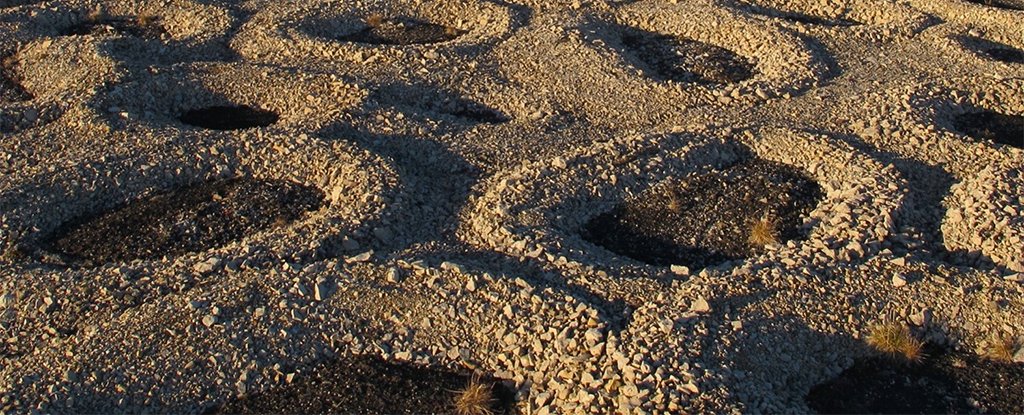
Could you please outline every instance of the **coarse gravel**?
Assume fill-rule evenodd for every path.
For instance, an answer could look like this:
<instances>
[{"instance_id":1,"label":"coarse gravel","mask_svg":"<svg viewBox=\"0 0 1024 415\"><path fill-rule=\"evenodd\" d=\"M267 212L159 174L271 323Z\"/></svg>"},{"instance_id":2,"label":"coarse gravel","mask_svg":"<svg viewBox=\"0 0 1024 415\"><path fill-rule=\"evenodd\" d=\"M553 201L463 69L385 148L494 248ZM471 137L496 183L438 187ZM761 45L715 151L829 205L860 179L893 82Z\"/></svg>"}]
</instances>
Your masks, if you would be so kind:
<instances>
[{"instance_id":1,"label":"coarse gravel","mask_svg":"<svg viewBox=\"0 0 1024 415\"><path fill-rule=\"evenodd\" d=\"M1024 67L1014 55L1024 49L1017 0L997 0L994 6L963 0L646 0L457 0L271 1L150 0L0 1L0 295L0 413L207 412L297 393L314 406L306 386L328 379L343 390L397 390L441 373L484 376L514 391L520 413L808 413L807 394L876 355L863 341L872 324L886 319L905 324L930 345L975 359L998 337L1016 339L1014 377L1024 360L1024 130L1015 130L1024 111ZM746 255L710 264L645 263L587 241L585 225L630 200L684 179L724 170L747 156L792 169L820 188L820 199L794 221L797 236ZM322 202L271 226L243 227L203 245L76 264L45 246L67 225L160 195L227 180L286 184L322 195ZM388 365L412 365L435 375L380 376L380 384L320 372L355 359L384 374ZM254 121L219 110L211 123L186 123L191 112L211 108L249 108L267 117ZM679 64L725 76L716 83L658 73ZM973 128L997 116L961 121L975 113L1009 116L996 137ZM456 393L452 382L431 396L415 395L441 409ZM969 384L979 412L1000 395ZM657 60L647 54L695 51L703 55ZM623 33L647 36L639 50ZM99 16L113 23L77 30ZM421 32L404 32L410 21L428 25ZM749 71L720 70L742 62Z\"/></svg>"}]
</instances>

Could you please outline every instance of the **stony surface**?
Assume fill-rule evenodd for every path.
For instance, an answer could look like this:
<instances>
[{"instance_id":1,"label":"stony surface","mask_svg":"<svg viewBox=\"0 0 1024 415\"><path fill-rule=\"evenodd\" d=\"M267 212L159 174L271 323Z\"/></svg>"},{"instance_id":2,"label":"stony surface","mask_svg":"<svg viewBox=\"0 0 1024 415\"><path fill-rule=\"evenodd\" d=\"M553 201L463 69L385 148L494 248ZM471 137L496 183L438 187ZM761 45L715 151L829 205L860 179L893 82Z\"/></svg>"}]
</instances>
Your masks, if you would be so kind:
<instances>
[{"instance_id":1,"label":"stony surface","mask_svg":"<svg viewBox=\"0 0 1024 415\"><path fill-rule=\"evenodd\" d=\"M934 344L972 353L994 335L1024 337L1023 150L957 128L962 114L982 112L1024 116L1024 65L984 52L989 42L1021 51L1020 11L966 1L656 0L368 1L0 0L0 54L4 58L0 128L0 409L6 412L199 412L303 380L327 363L363 354L455 372L480 371L513 385L521 413L809 412L804 396L870 354L861 340L870 324L887 315L906 323ZM582 225L634 196L683 177L726 167L738 159L737 143L762 159L796 168L821 187L822 199L800 222L802 237L711 267L655 266L613 254L581 237ZM67 221L183 186L235 177L295 183L323 193L324 205L283 226L265 228L208 250L126 260L93 267L65 267L38 247ZM713 45L750 64L750 77L720 84L661 78L623 43L623 29ZM451 27L457 36L437 43L385 45L343 41L377 14ZM212 130L181 123L181 115L200 108L245 106L276 113L275 124L235 130ZM62 37L97 12L118 22L156 22L161 31L102 30Z\"/></svg>"}]
</instances>

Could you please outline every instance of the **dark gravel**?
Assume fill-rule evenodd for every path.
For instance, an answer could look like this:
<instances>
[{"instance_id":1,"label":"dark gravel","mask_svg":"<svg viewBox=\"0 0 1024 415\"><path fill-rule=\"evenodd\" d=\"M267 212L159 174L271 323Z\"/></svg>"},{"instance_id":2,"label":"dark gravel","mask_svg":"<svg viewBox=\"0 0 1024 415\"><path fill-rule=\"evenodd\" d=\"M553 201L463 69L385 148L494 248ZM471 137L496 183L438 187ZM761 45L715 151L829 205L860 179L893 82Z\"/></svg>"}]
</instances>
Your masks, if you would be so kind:
<instances>
[{"instance_id":1,"label":"dark gravel","mask_svg":"<svg viewBox=\"0 0 1024 415\"><path fill-rule=\"evenodd\" d=\"M311 373L300 375L293 383L275 390L232 401L217 409L212 413L232 413L255 414L262 413L285 414L315 414L334 413L357 414L442 414L455 413L454 402L457 393L470 383L470 375L420 366L392 363L368 355L342 358L318 367ZM515 414L514 392L494 379L482 379L491 384L495 400L490 408L494 414Z\"/></svg>"},{"instance_id":2,"label":"dark gravel","mask_svg":"<svg viewBox=\"0 0 1024 415\"><path fill-rule=\"evenodd\" d=\"M995 362L960 353L943 353L918 364L899 363L887 358L875 357L859 361L835 379L813 388L806 398L808 406L821 413L848 413L852 414L871 413L898 414L971 413L1024 414L1024 379L1024 365ZM970 404L973 399L978 406Z\"/></svg>"},{"instance_id":3,"label":"dark gravel","mask_svg":"<svg viewBox=\"0 0 1024 415\"><path fill-rule=\"evenodd\" d=\"M1019 148L1024 148L1024 116L1003 114L991 111L968 112L955 117L953 121L954 127L961 132L976 139L993 141L994 142Z\"/></svg>"},{"instance_id":4,"label":"dark gravel","mask_svg":"<svg viewBox=\"0 0 1024 415\"><path fill-rule=\"evenodd\" d=\"M406 45L438 43L453 40L466 32L449 26L403 18L398 19L390 19L383 21L379 24L370 25L360 31L340 37L339 40L359 43L388 45Z\"/></svg>"},{"instance_id":5,"label":"dark gravel","mask_svg":"<svg viewBox=\"0 0 1024 415\"><path fill-rule=\"evenodd\" d=\"M763 247L752 246L748 241L750 227L756 221L768 216L775 218L781 242L799 237L798 228L803 219L819 202L822 196L820 187L800 171L789 166L753 158L724 170L684 178L675 184L647 190L613 210L598 216L586 225L583 231L584 238L613 252L653 265L685 265L695 269L757 254Z\"/></svg>"},{"instance_id":6,"label":"dark gravel","mask_svg":"<svg viewBox=\"0 0 1024 415\"><path fill-rule=\"evenodd\" d=\"M304 212L319 209L324 195L318 190L283 181L265 181L246 177L207 183L135 201L110 212L73 221L58 230L50 243L50 250L68 257L71 262L87 266L94 266L106 263L173 256L190 252L199 252L224 245L259 230L286 224L300 218Z\"/></svg>"},{"instance_id":7,"label":"dark gravel","mask_svg":"<svg viewBox=\"0 0 1024 415\"><path fill-rule=\"evenodd\" d=\"M1012 10L1024 10L1024 0L966 0L966 1L977 4L999 8L1007 9Z\"/></svg>"},{"instance_id":8,"label":"dark gravel","mask_svg":"<svg viewBox=\"0 0 1024 415\"><path fill-rule=\"evenodd\" d=\"M755 67L745 59L724 48L693 40L630 28L622 28L621 40L623 44L633 56L654 71L653 78L664 81L706 84L727 84L739 82L751 78Z\"/></svg>"},{"instance_id":9,"label":"dark gravel","mask_svg":"<svg viewBox=\"0 0 1024 415\"><path fill-rule=\"evenodd\" d=\"M94 19L87 19L64 29L61 33L62 36L110 35L125 35L146 38L159 38L166 33L165 29L159 24L157 19L130 18L128 17L103 17Z\"/></svg>"},{"instance_id":10,"label":"dark gravel","mask_svg":"<svg viewBox=\"0 0 1024 415\"><path fill-rule=\"evenodd\" d=\"M20 83L18 74L15 69L16 65L14 58L10 55L4 55L0 60L0 102L17 102L29 100L33 98L31 94L26 91Z\"/></svg>"},{"instance_id":11,"label":"dark gravel","mask_svg":"<svg viewBox=\"0 0 1024 415\"><path fill-rule=\"evenodd\" d=\"M976 51L989 58L1001 62L1019 64L1024 63L1024 52L1018 49L1008 45L986 39L974 37L966 37L961 39L962 45L966 48Z\"/></svg>"},{"instance_id":12,"label":"dark gravel","mask_svg":"<svg viewBox=\"0 0 1024 415\"><path fill-rule=\"evenodd\" d=\"M246 106L213 106L206 108L191 110L181 115L178 119L185 124L213 130L235 130L264 127L274 124L279 120L279 115L274 112Z\"/></svg>"}]
</instances>

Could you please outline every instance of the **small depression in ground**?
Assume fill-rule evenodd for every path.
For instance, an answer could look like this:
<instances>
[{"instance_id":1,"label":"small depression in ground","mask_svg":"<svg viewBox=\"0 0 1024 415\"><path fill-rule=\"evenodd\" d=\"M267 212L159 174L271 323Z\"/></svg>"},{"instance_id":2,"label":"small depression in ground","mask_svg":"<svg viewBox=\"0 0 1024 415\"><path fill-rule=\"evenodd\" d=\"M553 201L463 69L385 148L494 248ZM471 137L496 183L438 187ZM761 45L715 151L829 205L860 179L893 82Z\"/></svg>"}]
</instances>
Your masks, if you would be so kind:
<instances>
[{"instance_id":1,"label":"small depression in ground","mask_svg":"<svg viewBox=\"0 0 1024 415\"><path fill-rule=\"evenodd\" d=\"M922 362L899 362L887 357L874 357L860 360L835 379L813 388L806 398L807 406L820 413L847 413L851 414L870 413L894 414L967 413L992 413L1015 414L1024 413L1024 401L1019 394L1007 392L1024 390L1024 365L980 359L972 355L942 353Z\"/></svg>"},{"instance_id":2,"label":"small depression in ground","mask_svg":"<svg viewBox=\"0 0 1024 415\"><path fill-rule=\"evenodd\" d=\"M511 121L508 117L502 113L477 102L463 99L457 99L455 100L448 100L436 105L432 109L442 113L450 115L458 119L473 123L500 124Z\"/></svg>"},{"instance_id":3,"label":"small depression in ground","mask_svg":"<svg viewBox=\"0 0 1024 415\"><path fill-rule=\"evenodd\" d=\"M966 48L977 51L986 57L1000 62L1009 63L1020 64L1024 63L1024 52L1008 45L980 38L973 37L961 39L961 42Z\"/></svg>"},{"instance_id":4,"label":"small depression in ground","mask_svg":"<svg viewBox=\"0 0 1024 415\"><path fill-rule=\"evenodd\" d=\"M624 28L620 38L630 54L654 71L655 78L664 81L722 85L740 82L753 76L754 66L746 59L725 48L694 40L631 28Z\"/></svg>"},{"instance_id":5,"label":"small depression in ground","mask_svg":"<svg viewBox=\"0 0 1024 415\"><path fill-rule=\"evenodd\" d=\"M150 197L130 203L112 211L71 221L60 228L49 243L51 251L63 255L69 262L89 266L143 259L150 259L203 251L222 246L263 229L285 225L301 218L306 212L320 209L324 195L319 190L286 181L265 180L244 177L205 183Z\"/></svg>"},{"instance_id":6,"label":"small depression in ground","mask_svg":"<svg viewBox=\"0 0 1024 415\"><path fill-rule=\"evenodd\" d=\"M956 116L953 120L954 127L961 132L975 139L992 141L993 142L1018 148L1024 148L1024 116L1016 115L1009 115L987 110L966 113Z\"/></svg>"},{"instance_id":7,"label":"small depression in ground","mask_svg":"<svg viewBox=\"0 0 1024 415\"><path fill-rule=\"evenodd\" d=\"M0 0L0 9L9 8L25 5L41 3L45 0Z\"/></svg>"},{"instance_id":8,"label":"small depression in ground","mask_svg":"<svg viewBox=\"0 0 1024 415\"><path fill-rule=\"evenodd\" d=\"M34 97L30 93L26 91L19 81L19 77L15 69L17 64L14 58L10 56L4 56L0 62L0 102L17 102L30 100Z\"/></svg>"},{"instance_id":9,"label":"small depression in ground","mask_svg":"<svg viewBox=\"0 0 1024 415\"><path fill-rule=\"evenodd\" d=\"M310 373L302 374L292 383L283 387L229 402L212 413L250 414L259 413L292 414L335 413L380 414L425 414L429 413L508 414L515 413L514 391L492 379L479 379L478 383L490 398L477 401L482 404L466 408L461 413L457 406L460 394L470 384L471 376L446 370L401 363L395 363L369 356L343 357L322 366Z\"/></svg>"},{"instance_id":10,"label":"small depression in ground","mask_svg":"<svg viewBox=\"0 0 1024 415\"><path fill-rule=\"evenodd\" d=\"M387 18L376 16L368 17L362 29L350 34L342 36L338 39L343 41L368 44L389 45L410 45L439 43L453 40L467 32L463 30L435 23L409 18Z\"/></svg>"},{"instance_id":11,"label":"small depression in ground","mask_svg":"<svg viewBox=\"0 0 1024 415\"><path fill-rule=\"evenodd\" d=\"M727 261L756 255L763 251L765 246L801 237L799 230L803 220L820 202L823 195L819 185L799 170L789 166L756 158L750 158L726 169L680 179L644 191L612 210L594 218L583 229L583 238L618 254L653 265L684 265L697 269Z\"/></svg>"},{"instance_id":12,"label":"small depression in ground","mask_svg":"<svg viewBox=\"0 0 1024 415\"><path fill-rule=\"evenodd\" d=\"M166 33L164 28L159 23L159 19L154 16L122 17L91 16L86 19L61 31L62 36L110 35L125 35L146 38L159 38Z\"/></svg>"},{"instance_id":13,"label":"small depression in ground","mask_svg":"<svg viewBox=\"0 0 1024 415\"><path fill-rule=\"evenodd\" d=\"M205 108L190 110L180 116L179 120L186 124L202 128L216 130L237 130L264 127L274 124L279 120L279 115L275 112L247 106L213 106Z\"/></svg>"},{"instance_id":14,"label":"small depression in ground","mask_svg":"<svg viewBox=\"0 0 1024 415\"><path fill-rule=\"evenodd\" d=\"M966 0L966 1L977 4L993 7L1012 10L1024 10L1024 0Z\"/></svg>"},{"instance_id":15,"label":"small depression in ground","mask_svg":"<svg viewBox=\"0 0 1024 415\"><path fill-rule=\"evenodd\" d=\"M829 18L811 15L794 11L782 11L764 7L748 3L744 3L746 8L749 12L769 17L775 17L794 22L812 25L831 27L849 27L863 25L860 22L844 18Z\"/></svg>"}]
</instances>

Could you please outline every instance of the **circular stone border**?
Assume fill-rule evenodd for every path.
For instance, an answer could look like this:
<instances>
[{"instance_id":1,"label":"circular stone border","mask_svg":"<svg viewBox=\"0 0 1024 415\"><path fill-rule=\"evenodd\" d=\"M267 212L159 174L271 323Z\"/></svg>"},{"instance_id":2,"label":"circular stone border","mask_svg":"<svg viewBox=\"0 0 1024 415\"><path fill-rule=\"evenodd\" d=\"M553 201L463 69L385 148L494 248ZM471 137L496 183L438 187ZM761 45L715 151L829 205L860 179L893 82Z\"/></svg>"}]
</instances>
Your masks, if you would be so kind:
<instances>
[{"instance_id":1,"label":"circular stone border","mask_svg":"<svg viewBox=\"0 0 1024 415\"><path fill-rule=\"evenodd\" d=\"M10 12L18 17L17 24L5 23L16 39L25 42L42 37L57 37L63 29L85 20L98 7L105 15L133 17L141 13L156 15L160 23L170 40L193 44L197 44L223 36L228 32L234 21L226 9L192 0L177 0L173 2L150 2L142 0L129 0L127 1L103 1L90 7L80 6L63 9L47 7L44 3L28 5Z\"/></svg>"},{"instance_id":2,"label":"circular stone border","mask_svg":"<svg viewBox=\"0 0 1024 415\"><path fill-rule=\"evenodd\" d=\"M376 66L401 67L417 62L423 50L429 50L440 55L462 54L464 46L486 42L511 32L515 25L512 10L495 2L472 0L449 1L433 0L393 2L401 6L378 0L371 0L358 6L345 3L323 3L306 1L270 5L252 17L232 43L239 53L250 60L285 62L290 65L300 62L323 65L323 60L363 65L372 63ZM383 45L354 43L333 39L363 28L363 20L374 14L415 18L450 26L466 32L455 39L438 43L415 45Z\"/></svg>"},{"instance_id":3,"label":"circular stone border","mask_svg":"<svg viewBox=\"0 0 1024 415\"><path fill-rule=\"evenodd\" d=\"M955 176L956 181L944 201L946 212L941 227L945 246L949 249L984 254L997 263L1016 271L1024 271L1020 259L1019 245L1006 242L1024 240L1024 226L1020 221L1022 210L1019 187L1015 190L1005 188L1008 184L1017 183L1024 165L1024 149L978 141L959 132L953 126L953 117L977 108L1010 114L1024 114L1024 97L1018 93L1024 89L1024 80L1018 79L995 80L986 78L972 78L973 86L969 92L946 86L909 85L897 96L904 96L903 108L892 115L895 120L903 120L903 132L871 127L872 136L892 140L901 153L914 154L916 158L941 166ZM956 78L946 84L966 85Z\"/></svg>"},{"instance_id":4,"label":"circular stone border","mask_svg":"<svg viewBox=\"0 0 1024 415\"><path fill-rule=\"evenodd\" d=\"M986 168L974 177L965 179L951 188L947 201L950 206L947 210L941 228L947 249L956 250L964 250L971 254L980 253L1011 270L1017 272L1024 272L1024 259L1021 255L1021 248L1024 244L1024 197L1020 194L1024 186L1024 168L1008 169Z\"/></svg>"},{"instance_id":5,"label":"circular stone border","mask_svg":"<svg viewBox=\"0 0 1024 415\"><path fill-rule=\"evenodd\" d=\"M992 40L1017 46L1021 46L1019 23L1021 18L1024 17L1024 11L1015 11L986 6L969 2L964 0L908 0L909 6L926 13L934 15L946 22L960 24L981 29L992 34Z\"/></svg>"},{"instance_id":6,"label":"circular stone border","mask_svg":"<svg viewBox=\"0 0 1024 415\"><path fill-rule=\"evenodd\" d=\"M47 104L34 105L34 100L29 101L10 103L0 103L0 134L16 134L23 131L43 126L52 122L59 118L65 112L55 105Z\"/></svg>"},{"instance_id":7,"label":"circular stone border","mask_svg":"<svg viewBox=\"0 0 1024 415\"><path fill-rule=\"evenodd\" d=\"M279 118L275 124L263 128L267 130L297 128L307 131L315 131L330 124L344 111L360 104L367 95L366 91L333 75L310 73L298 73L285 69L245 64L219 64L202 63L175 67L168 71L155 73L143 80L131 81L117 86L107 93L101 95L93 105L101 112L112 114L115 120L126 119L147 122L171 123L183 129L202 129L181 123L178 119L186 111L214 106L229 106L244 105L277 113Z\"/></svg>"},{"instance_id":8,"label":"circular stone border","mask_svg":"<svg viewBox=\"0 0 1024 415\"><path fill-rule=\"evenodd\" d=\"M987 74L997 74L1005 78L1019 77L1020 69L1024 64L1007 63L993 59L970 47L968 43L981 41L996 42L1020 50L1024 50L1024 38L1014 33L1005 25L986 25L950 23L930 29L922 34L923 38L933 43L944 50L948 62L955 63L961 65L969 64L975 67L982 66Z\"/></svg>"},{"instance_id":9,"label":"circular stone border","mask_svg":"<svg viewBox=\"0 0 1024 415\"><path fill-rule=\"evenodd\" d=\"M828 31L839 31L857 34L866 34L881 35L885 38L908 37L927 27L930 20L928 16L913 8L890 0L867 2L852 0L844 0L824 2L817 0L728 0L728 4L734 8L785 21L787 16L792 13L800 14L826 21L841 19L852 19L857 25L847 27L839 26L819 28ZM793 23L807 28L820 26L811 24ZM768 13L754 12L752 8L764 8Z\"/></svg>"},{"instance_id":10,"label":"circular stone border","mask_svg":"<svg viewBox=\"0 0 1024 415\"><path fill-rule=\"evenodd\" d=\"M618 24L657 33L681 37L725 48L746 59L754 65L754 76L727 89L739 88L748 92L761 91L754 96L763 98L782 96L786 93L794 93L812 86L824 78L828 70L827 64L799 37L779 28L751 18L719 4L702 4L690 2L677 2L650 1L633 3L618 10L616 18ZM688 85L686 90L701 90L706 94L710 88Z\"/></svg>"},{"instance_id":11,"label":"circular stone border","mask_svg":"<svg viewBox=\"0 0 1024 415\"><path fill-rule=\"evenodd\" d=\"M102 162L87 162L0 190L0 206L4 215L0 232L0 246L8 253L17 246L22 252L48 257L44 243L59 227L71 220L107 211L127 202L213 180L241 176L289 181L318 189L324 193L324 206L281 228L261 230L223 246L171 258L177 267L177 258L209 255L245 257L248 253L262 249L283 256L311 254L325 243L353 233L382 214L399 183L395 168L383 159L343 141L328 143L302 136L297 138L269 135L260 140L191 144L154 149L138 157ZM109 264L102 267L117 267L122 264ZM157 259L142 262L161 262Z\"/></svg>"},{"instance_id":12,"label":"circular stone border","mask_svg":"<svg viewBox=\"0 0 1024 415\"><path fill-rule=\"evenodd\" d=\"M747 145L758 157L800 168L819 183L825 196L805 221L802 229L810 231L806 240L789 242L743 261L756 266L782 263L789 267L826 266L872 255L882 249L882 241L892 233L898 212L908 192L908 186L895 169L862 155L847 144L831 138L783 128L764 128L735 133L729 130L678 134L637 136L605 142L549 160L525 164L518 168L496 176L485 183L483 193L469 204L460 234L471 243L512 255L530 257L572 270L586 264L600 266L614 273L625 273L638 267L649 275L665 275L669 269L678 274L688 274L686 267L656 267L617 255L583 239L579 231L591 219L612 209L624 199L672 178L722 167L738 158L736 143Z\"/></svg>"}]
</instances>

